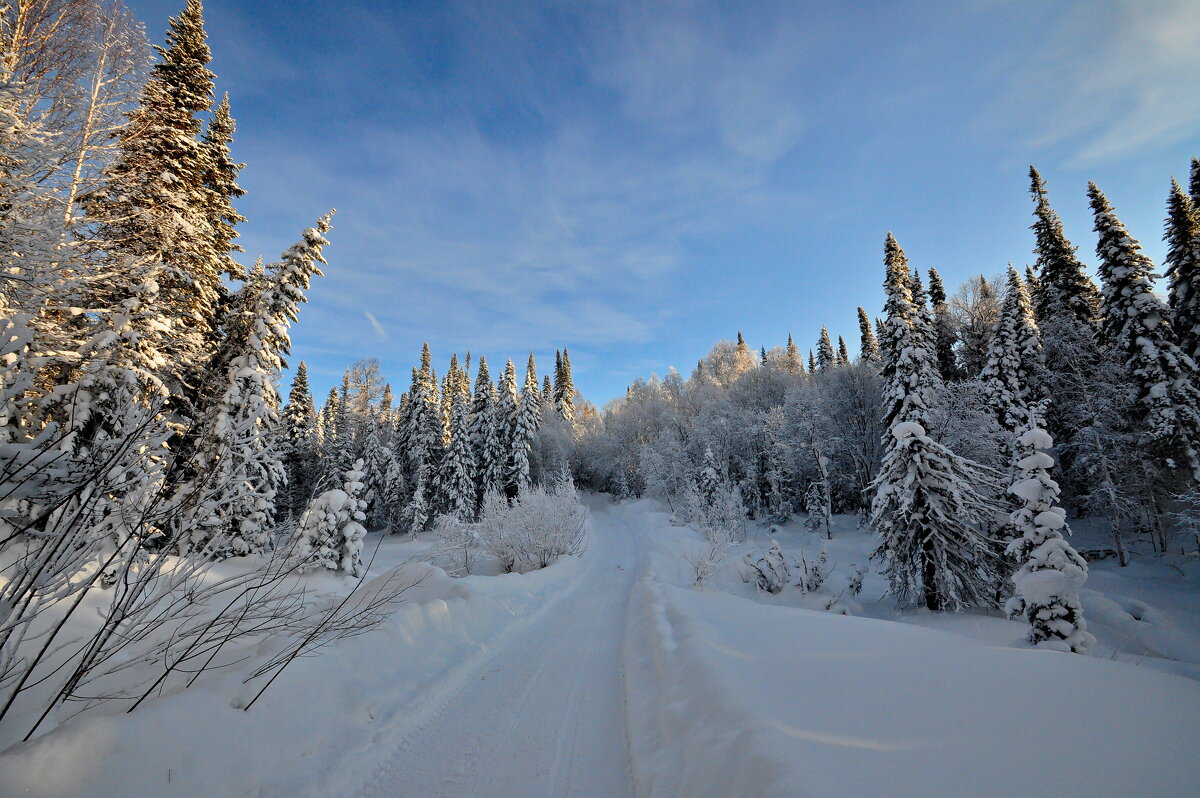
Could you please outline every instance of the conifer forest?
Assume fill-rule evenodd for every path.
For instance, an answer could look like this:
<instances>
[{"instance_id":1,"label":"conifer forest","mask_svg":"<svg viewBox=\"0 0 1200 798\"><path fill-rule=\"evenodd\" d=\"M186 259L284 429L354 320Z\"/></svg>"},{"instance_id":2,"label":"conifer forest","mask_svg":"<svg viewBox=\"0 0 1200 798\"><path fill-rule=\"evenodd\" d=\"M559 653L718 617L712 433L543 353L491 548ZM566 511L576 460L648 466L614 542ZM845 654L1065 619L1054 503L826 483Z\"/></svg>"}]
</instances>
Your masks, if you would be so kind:
<instances>
[{"instance_id":1,"label":"conifer forest","mask_svg":"<svg viewBox=\"0 0 1200 798\"><path fill-rule=\"evenodd\" d=\"M765 341L739 333L765 328L722 293L757 279L753 266L729 264L717 283L688 278L722 320L684 369L673 368L648 334L635 361L612 366L587 315L535 304L553 340L487 334L490 315L469 310L473 282L455 286L455 306L424 295L430 283L409 257L364 314L378 333L345 355L307 315L318 303L357 308L335 279L362 266L343 251L375 223L326 206L280 227L282 205L250 205L239 155L238 107L263 102L244 77L258 25L309 28L299 7L177 0L168 19L131 0L8 0L0 19L0 796L271 796L1146 796L1195 795L1200 735L1200 159L1186 155L1152 179L1160 194L1144 208L1102 188L1129 178L1104 158L1068 160L1032 146L1013 163L1042 159L1055 170L1007 165L1004 202L1025 202L1012 251L979 241L980 274L925 256L932 233L913 234L910 208L874 232L870 262L812 263L800 248L789 256L805 287L835 286ZM512 30L591 13L556 3L478 6L480 29ZM374 313L390 302L415 318L425 303L480 340L427 332L387 336ZM345 14L356 26L417 24L425 5L333 4L312 14ZM660 122L676 102L596 67L605 91L651 105L638 119ZM462 52L442 42L421 80L448 87ZM663 40L697 57L678 85L700 85L704 49L678 31ZM289 178L325 190L336 167L298 160ZM621 4L617 29L636 42L650 18ZM288 64L343 57L298 45L266 71ZM754 300L787 314L794 292L768 289ZM589 371L643 376L613 394ZM428 168L468 172L471 156L454 153ZM577 201L618 214L591 183ZM222 42L210 20L227 14L242 23ZM583 219L566 203L552 212L566 229ZM405 104L410 87L389 85L380 96ZM568 290L545 265L546 297ZM839 270L869 275L860 296ZM1194 128L1166 142L1200 149ZM247 251L277 235L277 255ZM726 19L735 28L755 16L749 7ZM756 146L779 131L762 119ZM682 19L710 4L677 3ZM508 279L490 263L479 281ZM684 317L662 296L663 318Z\"/></svg>"}]
</instances>

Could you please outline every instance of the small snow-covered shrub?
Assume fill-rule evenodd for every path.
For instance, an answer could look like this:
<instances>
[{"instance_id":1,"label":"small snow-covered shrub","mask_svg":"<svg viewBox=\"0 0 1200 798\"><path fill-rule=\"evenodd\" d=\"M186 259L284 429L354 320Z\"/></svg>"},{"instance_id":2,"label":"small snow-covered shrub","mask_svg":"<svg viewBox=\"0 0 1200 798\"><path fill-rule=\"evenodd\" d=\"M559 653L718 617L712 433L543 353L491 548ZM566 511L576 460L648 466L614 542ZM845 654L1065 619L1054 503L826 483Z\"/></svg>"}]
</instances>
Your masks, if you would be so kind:
<instances>
[{"instance_id":1,"label":"small snow-covered shrub","mask_svg":"<svg viewBox=\"0 0 1200 798\"><path fill-rule=\"evenodd\" d=\"M585 547L587 511L579 502L576 488L567 476L554 486L528 486L510 505L502 495L493 493L485 497L479 520L480 539L485 550L499 561L506 571L527 571L546 567L561 556L581 553Z\"/></svg>"},{"instance_id":2,"label":"small snow-covered shrub","mask_svg":"<svg viewBox=\"0 0 1200 798\"><path fill-rule=\"evenodd\" d=\"M359 459L351 470L347 472L343 489L332 489L324 492L313 499L301 520L298 530L297 551L302 560L312 567L322 567L332 570L341 570L352 576L362 576L361 552L366 531L362 524L365 519L365 503L359 497L364 485L363 461Z\"/></svg>"},{"instance_id":3,"label":"small snow-covered shrub","mask_svg":"<svg viewBox=\"0 0 1200 798\"><path fill-rule=\"evenodd\" d=\"M797 567L800 574L800 579L797 585L805 596L820 589L831 571L828 561L827 546L823 543L818 558L811 563L802 555Z\"/></svg>"},{"instance_id":4,"label":"small snow-covered shrub","mask_svg":"<svg viewBox=\"0 0 1200 798\"><path fill-rule=\"evenodd\" d=\"M853 596L859 596L863 588L863 580L865 573L864 567L852 562L850 566L852 574L847 584L846 590Z\"/></svg>"},{"instance_id":5,"label":"small snow-covered shrub","mask_svg":"<svg viewBox=\"0 0 1200 798\"><path fill-rule=\"evenodd\" d=\"M712 541L704 548L684 555L685 560L692 566L694 574L693 587L703 590L710 578L716 574L731 545L730 540L722 540Z\"/></svg>"},{"instance_id":6,"label":"small snow-covered shrub","mask_svg":"<svg viewBox=\"0 0 1200 798\"><path fill-rule=\"evenodd\" d=\"M747 553L744 558L744 562L753 570L757 588L772 593L779 593L790 582L791 574L785 558L777 540L773 540L770 549L765 552Z\"/></svg>"},{"instance_id":7,"label":"small snow-covered shrub","mask_svg":"<svg viewBox=\"0 0 1200 798\"><path fill-rule=\"evenodd\" d=\"M673 521L689 526L702 533L711 544L723 540L738 542L746 540L746 510L740 491L736 486L720 484L707 493L691 487L680 497L679 507L673 515Z\"/></svg>"},{"instance_id":8,"label":"small snow-covered shrub","mask_svg":"<svg viewBox=\"0 0 1200 798\"><path fill-rule=\"evenodd\" d=\"M437 541L436 555L449 563L447 570L453 573L469 574L473 565L477 562L480 556L478 527L452 514L444 514L437 519L434 526L434 531Z\"/></svg>"}]
</instances>

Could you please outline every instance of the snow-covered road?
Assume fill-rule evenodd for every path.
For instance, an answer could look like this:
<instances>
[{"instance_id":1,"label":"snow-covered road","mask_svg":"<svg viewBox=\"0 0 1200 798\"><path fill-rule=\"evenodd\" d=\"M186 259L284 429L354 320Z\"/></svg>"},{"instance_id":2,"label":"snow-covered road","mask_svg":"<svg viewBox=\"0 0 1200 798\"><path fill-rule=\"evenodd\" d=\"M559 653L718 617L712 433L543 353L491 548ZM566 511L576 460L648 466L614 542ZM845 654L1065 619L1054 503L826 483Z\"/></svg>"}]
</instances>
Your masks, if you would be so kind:
<instances>
[{"instance_id":1,"label":"snow-covered road","mask_svg":"<svg viewBox=\"0 0 1200 798\"><path fill-rule=\"evenodd\" d=\"M504 645L436 715L408 736L361 790L362 798L396 798L400 796L479 796L519 798L573 796L616 798L634 795L624 714L622 651L627 604L641 560L637 534L625 525L624 515L603 500L592 503L593 532L586 558L588 566L578 587L522 630L508 638Z\"/></svg>"}]
</instances>

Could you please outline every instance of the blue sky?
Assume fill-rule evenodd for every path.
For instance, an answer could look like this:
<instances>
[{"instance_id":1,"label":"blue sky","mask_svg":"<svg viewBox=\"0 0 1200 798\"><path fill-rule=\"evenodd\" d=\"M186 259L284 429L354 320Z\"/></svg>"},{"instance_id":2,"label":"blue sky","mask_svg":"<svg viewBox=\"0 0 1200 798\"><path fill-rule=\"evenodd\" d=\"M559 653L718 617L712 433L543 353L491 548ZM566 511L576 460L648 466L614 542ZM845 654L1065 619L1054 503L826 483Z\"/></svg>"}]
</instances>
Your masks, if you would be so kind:
<instances>
[{"instance_id":1,"label":"blue sky","mask_svg":"<svg viewBox=\"0 0 1200 798\"><path fill-rule=\"evenodd\" d=\"M938 268L949 285L1031 260L1026 169L1037 163L1073 241L1089 263L1095 246L1083 190L1095 179L1157 263L1169 178L1186 178L1189 158L1200 153L1200 5L1192 0L892 2L621 2L538 0L503 2L308 2L207 0L206 11L219 90L228 90L238 125L234 156L245 162L242 239L248 255L273 259L323 210L337 207L325 278L317 281L293 335L294 360L308 360L318 398L357 357L376 356L400 390L424 340L430 341L440 372L453 351L485 353L493 364L534 351L544 369L557 347L569 346L579 387L598 404L621 393L634 377L676 366L686 374L714 341L742 330L752 346L783 344L790 331L807 348L824 325L856 344L855 308L879 309L883 236L892 229L916 266ZM183 1L128 0L156 42Z\"/></svg>"}]
</instances>

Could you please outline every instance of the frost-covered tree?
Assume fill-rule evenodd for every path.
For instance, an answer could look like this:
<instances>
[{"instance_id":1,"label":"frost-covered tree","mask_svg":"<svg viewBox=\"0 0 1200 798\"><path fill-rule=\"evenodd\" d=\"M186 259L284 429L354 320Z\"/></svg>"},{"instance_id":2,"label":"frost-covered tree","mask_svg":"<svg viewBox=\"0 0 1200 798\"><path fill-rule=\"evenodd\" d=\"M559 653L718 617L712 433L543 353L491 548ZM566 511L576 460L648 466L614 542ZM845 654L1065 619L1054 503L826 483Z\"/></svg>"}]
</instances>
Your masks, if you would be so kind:
<instances>
[{"instance_id":1,"label":"frost-covered tree","mask_svg":"<svg viewBox=\"0 0 1200 798\"><path fill-rule=\"evenodd\" d=\"M1026 289L1015 269L1009 266L1007 290L996 326L987 350L987 357L980 376L986 403L1003 429L1011 434L1026 421L1031 403L1040 400L1043 376L1042 348L1039 333Z\"/></svg>"},{"instance_id":2,"label":"frost-covered tree","mask_svg":"<svg viewBox=\"0 0 1200 798\"><path fill-rule=\"evenodd\" d=\"M450 444L442 463L439 481L446 510L461 521L473 521L477 508L477 478L474 446L471 438L470 421L468 406L469 397L458 391L453 391L451 397Z\"/></svg>"},{"instance_id":3,"label":"frost-covered tree","mask_svg":"<svg viewBox=\"0 0 1200 798\"><path fill-rule=\"evenodd\" d=\"M510 490L514 488L518 493L529 486L531 479L531 459L535 437L541 424L541 402L535 366L534 357L530 354L527 365L527 371L513 428L512 455L508 469L507 480Z\"/></svg>"},{"instance_id":4,"label":"frost-covered tree","mask_svg":"<svg viewBox=\"0 0 1200 798\"><path fill-rule=\"evenodd\" d=\"M838 367L847 365L850 361L850 359L847 346L843 337L839 335L838 337L837 356L837 363Z\"/></svg>"},{"instance_id":5,"label":"frost-covered tree","mask_svg":"<svg viewBox=\"0 0 1200 798\"><path fill-rule=\"evenodd\" d=\"M858 317L860 333L860 356L865 361L876 362L879 358L879 346L870 321L864 308L860 306L858 310Z\"/></svg>"},{"instance_id":6,"label":"frost-covered tree","mask_svg":"<svg viewBox=\"0 0 1200 798\"><path fill-rule=\"evenodd\" d=\"M1065 511L1058 502L1059 486L1050 476L1052 439L1039 424L1035 415L1031 415L1016 438L1018 454L1016 482L1008 489L1021 505L1010 517L1010 524L1019 536L1008 545L1008 554L1020 563L1020 569L1011 577L1017 592L1004 606L1010 616L1021 615L1031 626L1029 641L1040 647L1085 654L1094 646L1094 637L1088 633L1078 593L1087 577L1087 563L1063 537L1067 530Z\"/></svg>"},{"instance_id":7,"label":"frost-covered tree","mask_svg":"<svg viewBox=\"0 0 1200 798\"><path fill-rule=\"evenodd\" d=\"M702 465L696 477L696 486L701 499L707 502L713 501L720 489L722 481L718 469L716 459L711 446L707 446L704 452Z\"/></svg>"},{"instance_id":8,"label":"frost-covered tree","mask_svg":"<svg viewBox=\"0 0 1200 798\"><path fill-rule=\"evenodd\" d=\"M389 512L389 480L395 476L395 457L393 451L384 440L385 427L378 415L374 413L372 418L366 423L362 451L362 457L365 489L362 496L367 514L369 525L373 528L387 524Z\"/></svg>"},{"instance_id":9,"label":"frost-covered tree","mask_svg":"<svg viewBox=\"0 0 1200 798\"><path fill-rule=\"evenodd\" d=\"M362 524L366 521L365 502L359 497L365 486L363 481L362 461L357 461L352 469L346 472L342 486L325 491L312 501L301 520L297 532L297 551L302 561L312 567L344 572L357 578L363 574L362 551L366 531Z\"/></svg>"},{"instance_id":10,"label":"frost-covered tree","mask_svg":"<svg viewBox=\"0 0 1200 798\"><path fill-rule=\"evenodd\" d=\"M818 340L816 354L817 373L825 373L834 367L836 361L836 357L832 342L825 326L822 326L820 335Z\"/></svg>"},{"instance_id":11,"label":"frost-covered tree","mask_svg":"<svg viewBox=\"0 0 1200 798\"><path fill-rule=\"evenodd\" d=\"M211 58L199 0L189 0L180 15L171 19L165 48L157 48L161 59L152 69L139 103L120 133L118 157L104 172L100 185L80 197L92 226L92 245L111 258L121 259L126 270L140 263L156 264L160 311L172 331L164 346L168 361L168 383L185 413L194 413L204 387L199 383L220 324L220 307L225 290L221 280L231 265L226 253L219 253L207 209L212 207L212 193L206 181L211 172L211 150L200 140L201 124L195 114L208 110L213 100L213 74L207 66Z\"/></svg>"},{"instance_id":12,"label":"frost-covered tree","mask_svg":"<svg viewBox=\"0 0 1200 798\"><path fill-rule=\"evenodd\" d=\"M519 475L514 468L517 444L516 438L520 418L520 402L517 390L515 367L510 358L507 362L498 384L498 400L494 410L495 423L503 451L499 476L505 495L510 499L514 498L520 491Z\"/></svg>"},{"instance_id":13,"label":"frost-covered tree","mask_svg":"<svg viewBox=\"0 0 1200 798\"><path fill-rule=\"evenodd\" d=\"M995 564L984 531L996 515L997 503L985 490L1000 478L996 472L960 457L928 436L921 424L909 421L894 424L890 432L895 441L886 453L874 484L876 491L870 518L881 539L872 557L881 560L892 593L902 607L922 603L932 611L992 605L996 581Z\"/></svg>"},{"instance_id":14,"label":"frost-covered tree","mask_svg":"<svg viewBox=\"0 0 1200 798\"><path fill-rule=\"evenodd\" d=\"M913 300L911 275L906 256L890 232L885 240L885 312L887 316L879 342L882 364L881 375L884 385L884 421L889 427L904 420L925 424L940 382L930 348L932 337L925 315Z\"/></svg>"},{"instance_id":15,"label":"frost-covered tree","mask_svg":"<svg viewBox=\"0 0 1200 798\"><path fill-rule=\"evenodd\" d=\"M224 390L200 438L198 471L216 488L203 498L194 516L199 527L192 535L193 545L210 548L212 553L241 555L262 550L268 545L274 519L276 494L286 479L279 436L279 395L275 386L290 348L289 332L314 275L321 275L322 249L329 244L324 235L330 228L329 215L304 232L302 240L284 252L279 262L263 273L256 273L239 295L225 344L229 351Z\"/></svg>"},{"instance_id":16,"label":"frost-covered tree","mask_svg":"<svg viewBox=\"0 0 1200 798\"><path fill-rule=\"evenodd\" d=\"M318 477L317 462L317 417L309 385L306 362L301 361L298 366L281 416L285 471L287 475L286 499L281 508L287 511L298 513L302 511L311 495Z\"/></svg>"},{"instance_id":17,"label":"frost-covered tree","mask_svg":"<svg viewBox=\"0 0 1200 798\"><path fill-rule=\"evenodd\" d=\"M933 316L935 344L934 349L940 375L945 382L957 379L959 370L955 350L957 339L956 324L948 303L948 298L942 279L936 269L930 268L929 273L929 294ZM865 312L860 319L860 327L865 321Z\"/></svg>"},{"instance_id":18,"label":"frost-covered tree","mask_svg":"<svg viewBox=\"0 0 1200 798\"><path fill-rule=\"evenodd\" d=\"M571 424L575 421L575 397L576 389L574 384L568 350L564 348L559 356L556 352L556 366L553 387L553 397L554 405L562 417Z\"/></svg>"},{"instance_id":19,"label":"frost-covered tree","mask_svg":"<svg viewBox=\"0 0 1200 798\"><path fill-rule=\"evenodd\" d=\"M1190 471L1193 479L1200 479L1200 379L1194 362L1184 354L1175 343L1167 307L1153 292L1153 264L1117 217L1112 207L1094 183L1090 183L1088 192L1098 235L1097 251L1103 283L1104 319L1101 329L1102 338L1109 346L1125 355L1125 362L1137 387L1136 418L1150 456L1163 458L1168 469Z\"/></svg>"},{"instance_id":20,"label":"frost-covered tree","mask_svg":"<svg viewBox=\"0 0 1200 798\"><path fill-rule=\"evenodd\" d=\"M247 220L234 209L233 202L246 194L237 182L238 175L245 164L237 163L232 157L230 148L235 130L235 123L231 113L228 92L214 111L202 137L201 142L205 155L202 176L206 188L204 210L212 238L213 255L221 262L219 268L222 273L238 279L244 279L245 271L230 253L244 251L235 241L238 235L235 226Z\"/></svg>"},{"instance_id":21,"label":"frost-covered tree","mask_svg":"<svg viewBox=\"0 0 1200 798\"><path fill-rule=\"evenodd\" d=\"M1164 274L1169 280L1168 300L1172 316L1172 325L1180 350L1195 362L1200 360L1200 214L1192 200L1172 178L1165 237L1168 246ZM1194 180L1200 189L1200 162L1193 162Z\"/></svg>"},{"instance_id":22,"label":"frost-covered tree","mask_svg":"<svg viewBox=\"0 0 1200 798\"><path fill-rule=\"evenodd\" d=\"M797 347L790 332L789 331L786 349L785 369L788 373L795 374L802 373L804 370L803 362Z\"/></svg>"},{"instance_id":23,"label":"frost-covered tree","mask_svg":"<svg viewBox=\"0 0 1200 798\"><path fill-rule=\"evenodd\" d=\"M1038 274L1040 303L1036 307L1038 322L1044 326L1052 319L1066 318L1085 326L1094 327L1100 310L1100 294L1092 280L1086 275L1082 264L1075 256L1076 249L1066 237L1060 219L1049 203L1045 182L1032 165L1029 171L1031 186L1030 190L1035 202L1035 221L1031 228L1035 234L1036 270Z\"/></svg>"}]
</instances>

